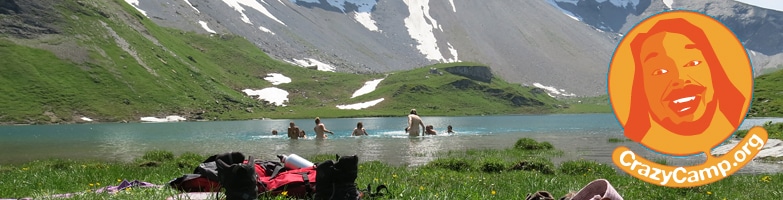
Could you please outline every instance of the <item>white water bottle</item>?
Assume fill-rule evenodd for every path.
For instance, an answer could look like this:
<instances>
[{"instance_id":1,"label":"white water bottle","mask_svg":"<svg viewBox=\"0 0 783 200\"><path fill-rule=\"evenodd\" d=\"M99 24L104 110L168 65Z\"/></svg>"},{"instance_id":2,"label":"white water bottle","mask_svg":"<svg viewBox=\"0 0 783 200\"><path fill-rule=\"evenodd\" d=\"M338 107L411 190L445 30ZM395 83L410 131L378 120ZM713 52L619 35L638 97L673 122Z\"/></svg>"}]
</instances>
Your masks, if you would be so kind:
<instances>
[{"instance_id":1,"label":"white water bottle","mask_svg":"<svg viewBox=\"0 0 783 200\"><path fill-rule=\"evenodd\" d=\"M297 169L301 168L314 166L314 163L311 162L295 154L291 154L287 156L283 155L280 158L286 168L291 169Z\"/></svg>"}]
</instances>

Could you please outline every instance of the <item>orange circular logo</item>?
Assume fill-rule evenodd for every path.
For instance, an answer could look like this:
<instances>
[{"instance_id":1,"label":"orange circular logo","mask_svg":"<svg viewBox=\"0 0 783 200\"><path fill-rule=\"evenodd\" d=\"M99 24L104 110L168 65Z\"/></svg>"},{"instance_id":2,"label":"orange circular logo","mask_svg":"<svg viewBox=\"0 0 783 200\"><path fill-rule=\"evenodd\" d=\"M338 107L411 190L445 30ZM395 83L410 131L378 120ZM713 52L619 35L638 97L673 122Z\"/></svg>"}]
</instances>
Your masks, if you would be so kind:
<instances>
[{"instance_id":1,"label":"orange circular logo","mask_svg":"<svg viewBox=\"0 0 783 200\"><path fill-rule=\"evenodd\" d=\"M625 136L659 153L679 156L706 153L730 137L744 119L747 113L751 98L753 85L752 67L748 56L742 44L730 30L717 20L701 13L690 11L671 11L655 15L642 21L627 33L616 49L612 58L608 75L608 88L611 102L614 112L624 129Z\"/></svg>"}]
</instances>

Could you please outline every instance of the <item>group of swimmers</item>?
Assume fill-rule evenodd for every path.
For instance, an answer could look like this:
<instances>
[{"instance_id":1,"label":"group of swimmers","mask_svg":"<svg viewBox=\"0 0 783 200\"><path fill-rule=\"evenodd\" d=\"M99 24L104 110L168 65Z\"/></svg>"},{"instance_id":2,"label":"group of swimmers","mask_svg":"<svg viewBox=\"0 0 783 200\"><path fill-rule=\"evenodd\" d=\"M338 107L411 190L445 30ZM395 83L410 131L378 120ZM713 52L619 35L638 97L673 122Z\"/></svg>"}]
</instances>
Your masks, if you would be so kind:
<instances>
[{"instance_id":1,"label":"group of swimmers","mask_svg":"<svg viewBox=\"0 0 783 200\"><path fill-rule=\"evenodd\" d=\"M408 127L405 128L406 133L410 136L429 135L437 135L437 131L435 131L433 125L427 125L425 126L420 116L418 116L416 109L411 109L410 113L408 116ZM324 133L329 133L334 135L334 132L327 129L326 127L321 121L319 117L315 117L315 122L316 126L314 128L316 139L324 139L329 136ZM305 131L296 126L294 122L290 121L288 129L288 137L291 139L307 138ZM363 122L358 122L352 133L352 136L356 136L369 135L363 126ZM447 133L454 133L451 125L447 125ZM279 131L275 130L271 130L273 135L277 135ZM424 131L420 133L420 126Z\"/></svg>"},{"instance_id":2,"label":"group of swimmers","mask_svg":"<svg viewBox=\"0 0 783 200\"><path fill-rule=\"evenodd\" d=\"M416 109L411 109L411 110L408 116L408 127L405 128L405 130L409 135L409 136L430 135L437 135L437 133L434 129L434 125L424 125L423 121L420 116L418 116ZM451 125L447 125L447 133L452 134L450 133L454 133ZM424 131L420 133L420 131L419 127L420 127L425 130Z\"/></svg>"}]
</instances>

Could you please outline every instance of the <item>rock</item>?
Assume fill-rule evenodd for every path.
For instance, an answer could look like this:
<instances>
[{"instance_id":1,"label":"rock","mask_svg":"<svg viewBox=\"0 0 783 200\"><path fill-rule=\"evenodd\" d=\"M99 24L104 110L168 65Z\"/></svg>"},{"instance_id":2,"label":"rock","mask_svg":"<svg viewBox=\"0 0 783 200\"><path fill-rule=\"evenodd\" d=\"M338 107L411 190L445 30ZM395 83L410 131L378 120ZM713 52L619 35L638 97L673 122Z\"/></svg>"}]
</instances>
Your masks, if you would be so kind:
<instances>
[{"instance_id":1,"label":"rock","mask_svg":"<svg viewBox=\"0 0 783 200\"><path fill-rule=\"evenodd\" d=\"M487 83L490 83L493 76L490 68L486 66L453 66L455 67L450 67L443 69L450 73L468 78L474 80Z\"/></svg>"},{"instance_id":2,"label":"rock","mask_svg":"<svg viewBox=\"0 0 783 200\"><path fill-rule=\"evenodd\" d=\"M769 139L764 146L754 159L766 158L771 157L779 157L783 156L783 141L779 139ZM741 140L733 139L725 144L717 147L710 152L715 156L717 156L725 154L736 146Z\"/></svg>"}]
</instances>

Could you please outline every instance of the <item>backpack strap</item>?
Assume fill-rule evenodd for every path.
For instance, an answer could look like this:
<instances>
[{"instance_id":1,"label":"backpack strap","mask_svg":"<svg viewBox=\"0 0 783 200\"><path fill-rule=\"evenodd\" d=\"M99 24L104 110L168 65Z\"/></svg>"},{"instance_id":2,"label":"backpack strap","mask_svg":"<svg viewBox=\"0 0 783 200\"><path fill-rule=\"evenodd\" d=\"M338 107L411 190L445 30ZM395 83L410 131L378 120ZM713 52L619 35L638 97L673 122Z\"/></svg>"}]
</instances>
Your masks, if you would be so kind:
<instances>
[{"instance_id":1,"label":"backpack strap","mask_svg":"<svg viewBox=\"0 0 783 200\"><path fill-rule=\"evenodd\" d=\"M273 172L269 178L270 180L276 177L279 173L284 167L280 165L276 165L273 171Z\"/></svg>"},{"instance_id":2,"label":"backpack strap","mask_svg":"<svg viewBox=\"0 0 783 200\"><path fill-rule=\"evenodd\" d=\"M311 183L308 176L309 172L303 172L299 174L301 174L303 179L303 183L305 187L306 195L308 198L312 197L312 194L314 194Z\"/></svg>"}]
</instances>

